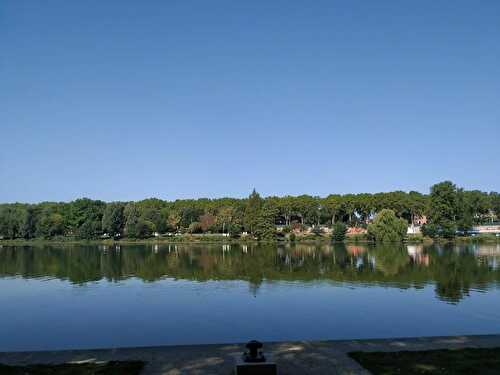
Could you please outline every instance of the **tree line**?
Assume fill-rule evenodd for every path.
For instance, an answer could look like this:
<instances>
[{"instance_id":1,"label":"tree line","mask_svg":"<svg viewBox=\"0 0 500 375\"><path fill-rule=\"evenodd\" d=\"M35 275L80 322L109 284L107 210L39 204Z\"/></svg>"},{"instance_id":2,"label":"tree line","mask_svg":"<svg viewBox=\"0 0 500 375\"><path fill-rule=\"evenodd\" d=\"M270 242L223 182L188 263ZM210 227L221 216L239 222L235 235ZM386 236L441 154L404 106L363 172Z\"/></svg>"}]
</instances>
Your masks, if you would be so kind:
<instances>
[{"instance_id":1,"label":"tree line","mask_svg":"<svg viewBox=\"0 0 500 375\"><path fill-rule=\"evenodd\" d=\"M430 194L423 194L414 191L408 192L399 191L373 194L334 194L324 197L306 195L277 197L273 196L263 198L254 190L248 198L188 199L169 201L154 198L133 202L106 202L84 198L69 202L45 202L34 204L16 203L0 205L0 239L32 239L36 238L53 239L61 236L79 239L96 239L101 237L142 239L150 237L157 233L226 233L236 237L245 231L258 239L272 239L276 232L276 225L287 227L312 227L331 226L340 223L350 226L366 227L383 210L391 210L397 218L404 220L408 224L415 224L425 215L430 220L423 228L425 235L451 237L459 231L466 231L476 224L491 222L500 218L500 194L495 192L487 193L476 190L468 191L459 188L451 182L446 181L432 186Z\"/></svg>"}]
</instances>

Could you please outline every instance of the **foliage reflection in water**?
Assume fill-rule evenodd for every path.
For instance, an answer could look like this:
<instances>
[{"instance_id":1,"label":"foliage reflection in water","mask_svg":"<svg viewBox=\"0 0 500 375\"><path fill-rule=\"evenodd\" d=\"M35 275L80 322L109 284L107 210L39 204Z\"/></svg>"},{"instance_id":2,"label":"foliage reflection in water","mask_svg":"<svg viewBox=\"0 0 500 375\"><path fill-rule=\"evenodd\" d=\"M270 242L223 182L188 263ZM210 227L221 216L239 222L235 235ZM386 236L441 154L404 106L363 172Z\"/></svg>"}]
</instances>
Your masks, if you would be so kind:
<instances>
[{"instance_id":1,"label":"foliage reflection in water","mask_svg":"<svg viewBox=\"0 0 500 375\"><path fill-rule=\"evenodd\" d=\"M353 245L319 246L299 244L288 246L174 244L170 245L0 247L0 351L12 351L244 342L256 338L263 341L316 340L500 333L499 246L375 246Z\"/></svg>"},{"instance_id":2,"label":"foliage reflection in water","mask_svg":"<svg viewBox=\"0 0 500 375\"><path fill-rule=\"evenodd\" d=\"M18 247L0 247L0 282L2 277L21 276L25 278L55 278L69 281L74 284L83 284L98 280L118 281L136 277L148 282L168 278L198 281L221 280L242 280L251 283L251 290L256 291L263 281L294 281L305 283L321 280L354 285L378 285L401 288L419 288L433 283L438 299L456 304L468 295L470 290L486 291L490 288L496 288L500 280L500 244L486 245L434 245L430 246L416 245L381 245L377 246L361 245L307 245L299 244L286 246L264 245L201 245L183 244L155 245L117 245Z\"/></svg>"}]
</instances>

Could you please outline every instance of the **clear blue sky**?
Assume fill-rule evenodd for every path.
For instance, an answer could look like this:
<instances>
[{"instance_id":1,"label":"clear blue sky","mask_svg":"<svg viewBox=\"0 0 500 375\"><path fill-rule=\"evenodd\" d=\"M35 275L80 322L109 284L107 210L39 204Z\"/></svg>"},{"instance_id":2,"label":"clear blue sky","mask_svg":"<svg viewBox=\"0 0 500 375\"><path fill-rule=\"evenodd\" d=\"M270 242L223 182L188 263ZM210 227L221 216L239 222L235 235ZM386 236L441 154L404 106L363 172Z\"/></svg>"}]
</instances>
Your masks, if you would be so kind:
<instances>
[{"instance_id":1,"label":"clear blue sky","mask_svg":"<svg viewBox=\"0 0 500 375\"><path fill-rule=\"evenodd\" d=\"M131 200L155 196L164 199L191 197L246 196L254 186L262 195L311 194L405 190L427 191L431 184L448 178L465 187L500 191L500 1L255 1L70 1L2 0L0 4L0 202L57 200L71 200L82 196L106 200Z\"/></svg>"}]
</instances>

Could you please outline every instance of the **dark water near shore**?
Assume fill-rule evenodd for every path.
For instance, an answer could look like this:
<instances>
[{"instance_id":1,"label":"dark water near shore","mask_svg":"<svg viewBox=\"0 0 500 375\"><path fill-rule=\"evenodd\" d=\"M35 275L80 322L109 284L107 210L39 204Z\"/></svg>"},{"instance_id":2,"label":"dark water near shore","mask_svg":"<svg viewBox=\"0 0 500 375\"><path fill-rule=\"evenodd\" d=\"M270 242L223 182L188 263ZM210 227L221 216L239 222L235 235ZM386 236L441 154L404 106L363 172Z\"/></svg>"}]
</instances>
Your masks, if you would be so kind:
<instances>
[{"instance_id":1,"label":"dark water near shore","mask_svg":"<svg viewBox=\"0 0 500 375\"><path fill-rule=\"evenodd\" d=\"M255 338L267 341L311 339L334 339L500 333L500 244L455 246L385 246L343 245L335 246L173 245L0 247L0 351L7 351L182 344L239 342Z\"/></svg>"}]
</instances>

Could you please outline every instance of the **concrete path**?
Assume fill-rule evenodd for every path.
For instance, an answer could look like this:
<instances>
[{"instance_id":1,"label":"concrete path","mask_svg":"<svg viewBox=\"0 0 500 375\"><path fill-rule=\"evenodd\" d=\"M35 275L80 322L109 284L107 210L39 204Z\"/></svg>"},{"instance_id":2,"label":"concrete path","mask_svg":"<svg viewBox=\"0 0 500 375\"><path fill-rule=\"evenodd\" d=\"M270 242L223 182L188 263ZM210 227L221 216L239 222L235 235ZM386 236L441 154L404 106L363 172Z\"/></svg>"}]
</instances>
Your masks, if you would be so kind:
<instances>
[{"instance_id":1,"label":"concrete path","mask_svg":"<svg viewBox=\"0 0 500 375\"><path fill-rule=\"evenodd\" d=\"M490 336L471 336L362 340L352 340L313 342L309 341L296 342L266 343L264 347L265 353L271 354L278 365L280 375L369 374L346 354L353 351L395 351L406 350L455 349L467 347L500 347L500 334ZM125 360L140 360L148 362L141 375L216 374L231 374L236 359L244 350L244 344L221 345L174 346L108 349L32 352L0 353L0 363L13 365L94 361Z\"/></svg>"}]
</instances>

